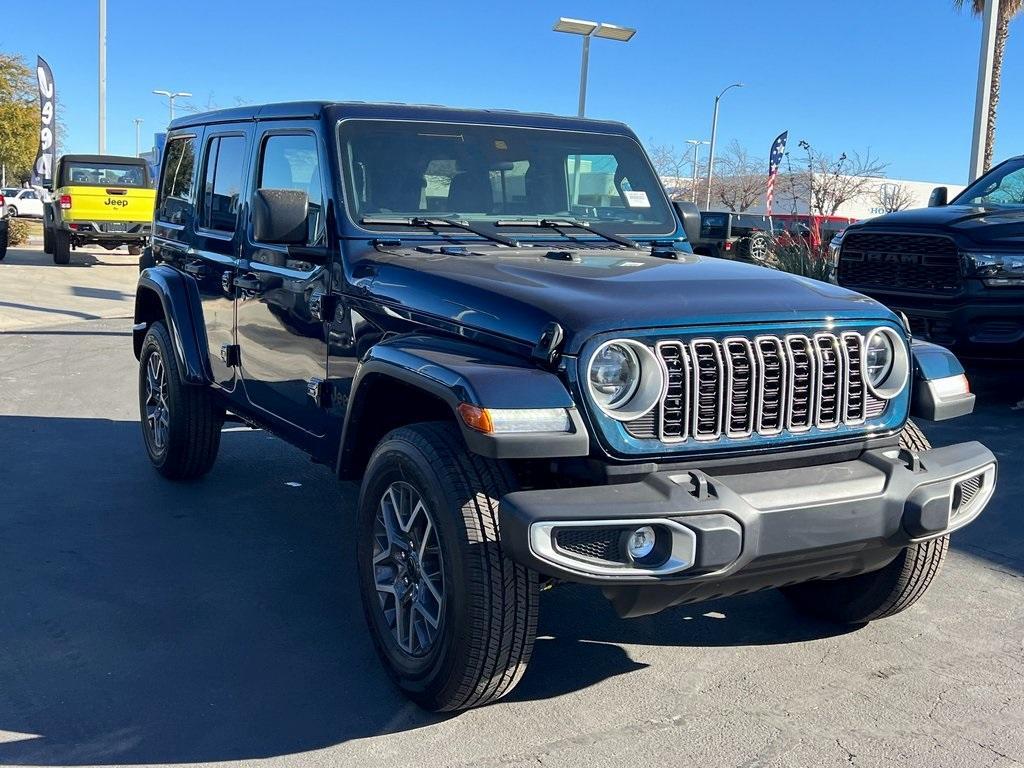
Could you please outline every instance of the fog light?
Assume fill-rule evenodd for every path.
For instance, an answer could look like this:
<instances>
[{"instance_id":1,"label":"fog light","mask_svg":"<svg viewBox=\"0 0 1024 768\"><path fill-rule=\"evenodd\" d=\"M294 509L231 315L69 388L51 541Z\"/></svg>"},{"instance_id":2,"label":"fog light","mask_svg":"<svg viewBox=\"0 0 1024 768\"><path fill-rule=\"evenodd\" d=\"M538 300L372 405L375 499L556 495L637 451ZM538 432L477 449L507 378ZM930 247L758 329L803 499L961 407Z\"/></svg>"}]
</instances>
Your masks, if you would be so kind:
<instances>
[{"instance_id":1,"label":"fog light","mask_svg":"<svg viewBox=\"0 0 1024 768\"><path fill-rule=\"evenodd\" d=\"M643 526L636 529L629 534L626 545L627 552L634 561L641 560L649 555L654 551L656 535L655 530L650 526Z\"/></svg>"}]
</instances>

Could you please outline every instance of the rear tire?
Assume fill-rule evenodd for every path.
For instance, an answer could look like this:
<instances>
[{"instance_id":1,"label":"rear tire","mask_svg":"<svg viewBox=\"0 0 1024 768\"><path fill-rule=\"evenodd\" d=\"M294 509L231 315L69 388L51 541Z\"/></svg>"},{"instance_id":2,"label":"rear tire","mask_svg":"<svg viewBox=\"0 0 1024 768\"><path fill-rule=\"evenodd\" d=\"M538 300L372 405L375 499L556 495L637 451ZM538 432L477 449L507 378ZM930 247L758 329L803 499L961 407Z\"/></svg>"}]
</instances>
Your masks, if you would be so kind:
<instances>
[{"instance_id":1,"label":"rear tire","mask_svg":"<svg viewBox=\"0 0 1024 768\"><path fill-rule=\"evenodd\" d=\"M206 386L186 385L180 381L178 365L169 334L164 324L158 321L152 324L143 342L140 355L139 386L140 416L145 446L150 459L156 470L169 479L182 480L198 478L211 470L217 456L224 417L224 408L217 404L211 391Z\"/></svg>"},{"instance_id":2,"label":"rear tire","mask_svg":"<svg viewBox=\"0 0 1024 768\"><path fill-rule=\"evenodd\" d=\"M71 238L69 233L63 230L58 229L53 232L53 259L55 264L60 265L66 265L70 263L71 251Z\"/></svg>"},{"instance_id":3,"label":"rear tire","mask_svg":"<svg viewBox=\"0 0 1024 768\"><path fill-rule=\"evenodd\" d=\"M948 549L949 535L908 546L891 562L879 570L841 579L809 582L782 588L782 592L796 608L809 615L840 623L859 624L891 616L908 608L923 596L940 570ZM931 447L929 441L913 422L908 420L900 436L900 446L911 450L924 451Z\"/></svg>"},{"instance_id":4,"label":"rear tire","mask_svg":"<svg viewBox=\"0 0 1024 768\"><path fill-rule=\"evenodd\" d=\"M141 255L142 251L142 247L135 245L128 245L128 252L130 255L137 256Z\"/></svg>"},{"instance_id":5,"label":"rear tire","mask_svg":"<svg viewBox=\"0 0 1024 768\"><path fill-rule=\"evenodd\" d=\"M12 219L18 217L18 211L16 207L12 206L8 206L7 216Z\"/></svg>"},{"instance_id":6,"label":"rear tire","mask_svg":"<svg viewBox=\"0 0 1024 768\"><path fill-rule=\"evenodd\" d=\"M9 244L8 225L7 221L0 220L0 261L2 261L6 256Z\"/></svg>"},{"instance_id":7,"label":"rear tire","mask_svg":"<svg viewBox=\"0 0 1024 768\"><path fill-rule=\"evenodd\" d=\"M43 247L44 253L52 255L54 252L54 244L53 229L44 225L43 232Z\"/></svg>"},{"instance_id":8,"label":"rear tire","mask_svg":"<svg viewBox=\"0 0 1024 768\"><path fill-rule=\"evenodd\" d=\"M539 594L537 574L509 559L502 550L498 525L498 500L514 488L514 479L505 463L469 453L457 428L447 423L427 423L397 429L385 436L370 458L361 489L358 517L357 560L364 613L379 656L397 685L420 706L433 711L461 710L490 703L509 693L524 674L535 640ZM387 523L388 519L402 520L401 508L411 509L406 528ZM414 630L402 636L402 626Z\"/></svg>"}]
</instances>

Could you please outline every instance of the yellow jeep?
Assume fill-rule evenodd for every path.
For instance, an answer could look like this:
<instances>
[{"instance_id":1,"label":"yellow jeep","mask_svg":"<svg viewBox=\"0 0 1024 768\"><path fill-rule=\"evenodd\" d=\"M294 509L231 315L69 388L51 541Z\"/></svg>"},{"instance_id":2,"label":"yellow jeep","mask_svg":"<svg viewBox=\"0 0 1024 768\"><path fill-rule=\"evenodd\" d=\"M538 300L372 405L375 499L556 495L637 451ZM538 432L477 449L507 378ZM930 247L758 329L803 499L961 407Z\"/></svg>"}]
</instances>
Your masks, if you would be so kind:
<instances>
[{"instance_id":1,"label":"yellow jeep","mask_svg":"<svg viewBox=\"0 0 1024 768\"><path fill-rule=\"evenodd\" d=\"M146 162L140 158L103 155L69 155L61 156L55 165L53 199L44 209L44 251L53 255L55 264L69 264L71 249L88 244L97 244L109 250L125 244L133 255L139 255L150 237L155 196Z\"/></svg>"}]
</instances>

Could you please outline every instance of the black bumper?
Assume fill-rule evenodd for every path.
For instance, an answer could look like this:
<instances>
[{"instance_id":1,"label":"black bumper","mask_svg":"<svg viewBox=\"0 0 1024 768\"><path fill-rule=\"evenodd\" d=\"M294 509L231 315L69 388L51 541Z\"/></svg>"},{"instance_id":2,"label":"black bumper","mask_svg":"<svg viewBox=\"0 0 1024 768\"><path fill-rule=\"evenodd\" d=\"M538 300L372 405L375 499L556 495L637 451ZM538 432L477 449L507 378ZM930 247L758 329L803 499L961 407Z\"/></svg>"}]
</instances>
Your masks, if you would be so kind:
<instances>
[{"instance_id":1,"label":"black bumper","mask_svg":"<svg viewBox=\"0 0 1024 768\"><path fill-rule=\"evenodd\" d=\"M894 448L869 451L854 461L765 472L708 476L700 471L656 472L639 482L619 485L515 492L503 498L499 510L503 545L512 558L543 574L563 580L602 585L621 615L644 615L672 605L815 579L850 575L882 567L910 543L943 535L966 525L981 512L995 487L996 457L978 442L970 442L914 454ZM665 566L632 563L616 543L637 526L650 524L673 548ZM962 483L980 480L979 489L968 495Z\"/></svg>"},{"instance_id":2,"label":"black bumper","mask_svg":"<svg viewBox=\"0 0 1024 768\"><path fill-rule=\"evenodd\" d=\"M77 222L73 225L65 224L63 228L67 230L76 241L97 243L108 242L115 242L124 243L146 241L150 236L152 227L150 223L128 222L99 222L95 223ZM122 230L110 232L111 224L124 226Z\"/></svg>"}]
</instances>

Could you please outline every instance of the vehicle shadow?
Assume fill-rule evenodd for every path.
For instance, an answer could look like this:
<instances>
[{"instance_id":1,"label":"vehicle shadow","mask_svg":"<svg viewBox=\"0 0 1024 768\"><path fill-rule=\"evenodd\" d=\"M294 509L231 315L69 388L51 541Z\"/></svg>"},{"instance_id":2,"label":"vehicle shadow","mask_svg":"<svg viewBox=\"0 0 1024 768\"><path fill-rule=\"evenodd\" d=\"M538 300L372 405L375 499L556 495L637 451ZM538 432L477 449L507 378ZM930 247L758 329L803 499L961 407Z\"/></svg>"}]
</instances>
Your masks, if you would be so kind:
<instances>
[{"instance_id":1,"label":"vehicle shadow","mask_svg":"<svg viewBox=\"0 0 1024 768\"><path fill-rule=\"evenodd\" d=\"M137 268L135 261L139 257L132 257L125 251L117 251L109 252L110 255L123 257L121 261L104 260L105 253L95 253L87 251L77 250L72 251L70 263L66 265L55 265L52 256L43 252L41 248L35 249L20 246L9 248L6 257L0 263L0 269L4 266L46 266L60 269L75 268L84 268L100 266L109 266L127 268Z\"/></svg>"},{"instance_id":2,"label":"vehicle shadow","mask_svg":"<svg viewBox=\"0 0 1024 768\"><path fill-rule=\"evenodd\" d=\"M270 757L312 750L356 739L428 727L444 719L417 709L396 690L379 664L364 626L354 570L353 511L357 492L289 446L261 432L233 426L224 432L219 462L206 479L177 485L158 478L145 459L137 423L99 419L0 416L0 444L6 448L0 479L0 764L52 765L186 763ZM804 642L850 630L800 617L776 591L676 608L651 617L620 621L596 589L563 585L544 595L537 643L531 667L511 700L526 701L561 696L644 667L628 651L635 646L704 647Z\"/></svg>"}]
</instances>

